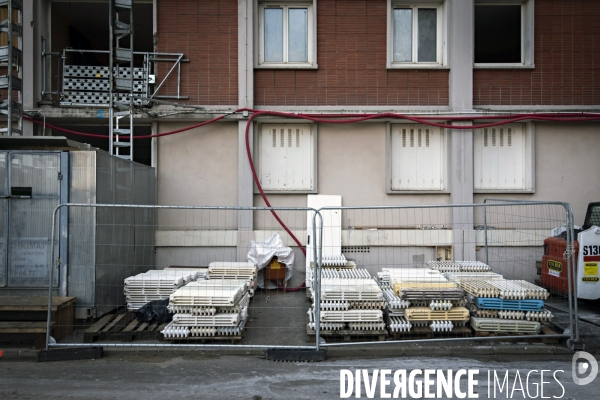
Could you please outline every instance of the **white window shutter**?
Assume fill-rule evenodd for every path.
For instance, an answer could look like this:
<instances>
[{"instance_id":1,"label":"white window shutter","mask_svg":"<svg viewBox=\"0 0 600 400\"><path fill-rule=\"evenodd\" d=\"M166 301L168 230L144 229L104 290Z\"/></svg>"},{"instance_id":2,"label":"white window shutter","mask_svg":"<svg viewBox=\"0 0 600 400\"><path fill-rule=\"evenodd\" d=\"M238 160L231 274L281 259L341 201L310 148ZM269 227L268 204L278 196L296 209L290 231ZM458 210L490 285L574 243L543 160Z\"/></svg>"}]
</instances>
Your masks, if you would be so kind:
<instances>
[{"instance_id":1,"label":"white window shutter","mask_svg":"<svg viewBox=\"0 0 600 400\"><path fill-rule=\"evenodd\" d=\"M283 191L308 191L313 190L312 186L314 167L314 145L311 125L306 124L263 124L260 131L259 146L260 171L259 171L261 184L264 190Z\"/></svg>"},{"instance_id":2,"label":"white window shutter","mask_svg":"<svg viewBox=\"0 0 600 400\"><path fill-rule=\"evenodd\" d=\"M527 143L527 134L522 124L511 124L474 130L474 189L479 190L531 190L530 184L531 166Z\"/></svg>"},{"instance_id":3,"label":"white window shutter","mask_svg":"<svg viewBox=\"0 0 600 400\"><path fill-rule=\"evenodd\" d=\"M434 190L444 190L444 140L443 133L440 128L414 124L393 124L391 134L392 157L391 162L392 190L413 190L417 191Z\"/></svg>"}]
</instances>

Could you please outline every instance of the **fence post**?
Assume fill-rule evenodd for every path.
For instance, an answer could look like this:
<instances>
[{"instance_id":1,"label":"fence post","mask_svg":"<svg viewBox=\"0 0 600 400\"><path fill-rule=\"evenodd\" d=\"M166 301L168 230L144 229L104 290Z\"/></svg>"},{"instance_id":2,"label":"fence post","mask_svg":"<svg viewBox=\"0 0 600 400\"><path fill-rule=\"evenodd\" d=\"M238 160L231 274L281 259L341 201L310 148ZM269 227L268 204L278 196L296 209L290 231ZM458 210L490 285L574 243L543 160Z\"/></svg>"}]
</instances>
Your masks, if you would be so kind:
<instances>
[{"instance_id":1,"label":"fence post","mask_svg":"<svg viewBox=\"0 0 600 400\"><path fill-rule=\"evenodd\" d=\"M564 257L566 258L567 264L569 315L570 324L569 328L570 338L567 342L568 348L571 350L584 350L584 344L579 335L577 292L577 281L572 258L575 252L575 245L573 217L573 213L571 205L567 203L563 203L566 213L567 224L566 222L566 247Z\"/></svg>"},{"instance_id":2,"label":"fence post","mask_svg":"<svg viewBox=\"0 0 600 400\"><path fill-rule=\"evenodd\" d=\"M320 212L316 211L313 216L313 261L313 274L314 278L313 281L314 305L315 327L315 350L319 352L320 332L320 310L321 278L321 264L322 240L323 228L322 226L323 222ZM317 228L316 224L317 216L318 215L320 220L319 231L319 236L316 235ZM319 239L319 243L317 246L317 236Z\"/></svg>"}]
</instances>

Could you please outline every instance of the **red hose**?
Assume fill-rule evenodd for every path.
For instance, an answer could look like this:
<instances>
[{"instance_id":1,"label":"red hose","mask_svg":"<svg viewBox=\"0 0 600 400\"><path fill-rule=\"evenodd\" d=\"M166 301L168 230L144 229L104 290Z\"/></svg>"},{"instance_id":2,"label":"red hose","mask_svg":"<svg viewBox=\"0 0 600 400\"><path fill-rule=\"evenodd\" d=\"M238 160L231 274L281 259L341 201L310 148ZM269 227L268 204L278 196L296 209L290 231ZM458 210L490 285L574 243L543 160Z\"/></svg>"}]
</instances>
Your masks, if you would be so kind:
<instances>
[{"instance_id":1,"label":"red hose","mask_svg":"<svg viewBox=\"0 0 600 400\"><path fill-rule=\"evenodd\" d=\"M466 116L431 116L426 119L403 114L391 113L369 114L306 114L288 113L273 111L264 111L244 108L234 111L239 112L247 111L253 113L247 120L245 131L246 151L253 177L261 196L267 207L272 207L260 184L254 165L249 142L249 128L251 123L256 117L266 115L308 120L313 122L338 124L362 122L374 119L402 119L437 127L458 130L466 130L490 127L527 120L531 120L555 122L580 122L600 120L600 114L584 113L574 113L556 114L552 113L530 114L500 115ZM187 127L163 133L140 136L135 136L134 139L147 139L166 136L197 128L223 119L227 115L222 115L207 121ZM271 213L281 226L290 236L306 257L306 249L280 218L275 211L271 209ZM472 125L454 125L432 122L438 120L451 121L483 120L494 120L498 121L484 124ZM52 125L46 124L51 129L66 133L88 137L103 138L108 138L108 135L92 134L74 131ZM296 288L287 288L287 291L296 291L305 287L306 281ZM25 115L24 119L40 125L44 124Z\"/></svg>"},{"instance_id":2,"label":"red hose","mask_svg":"<svg viewBox=\"0 0 600 400\"><path fill-rule=\"evenodd\" d=\"M383 118L408 120L419 123L449 129L462 130L475 129L496 126L526 120L533 120L555 122L583 122L600 120L600 114L586 113L570 113L558 114L554 113L501 115L469 116L433 116L425 118L393 113L369 114L303 114L245 109L237 109L234 113L246 111L262 115L272 115L307 120L324 123L351 123ZM135 136L134 139L147 139L175 134L203 126L223 119L227 115L223 115L201 123L175 130L158 134ZM455 121L483 120L499 120L499 121L476 125L451 125L432 122L436 120ZM44 124L49 128L62 132L86 137L107 138L109 135L84 133L58 127L51 124ZM39 125L44 125L42 122L26 116L22 118Z\"/></svg>"}]
</instances>

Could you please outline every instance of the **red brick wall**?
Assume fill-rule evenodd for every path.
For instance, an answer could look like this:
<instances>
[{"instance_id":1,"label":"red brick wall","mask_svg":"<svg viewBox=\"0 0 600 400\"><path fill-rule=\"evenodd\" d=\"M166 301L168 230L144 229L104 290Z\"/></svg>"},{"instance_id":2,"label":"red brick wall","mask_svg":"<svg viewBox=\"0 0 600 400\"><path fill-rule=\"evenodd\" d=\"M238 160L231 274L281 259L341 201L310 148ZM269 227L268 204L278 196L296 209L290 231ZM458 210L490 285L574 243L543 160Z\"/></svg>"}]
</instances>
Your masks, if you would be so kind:
<instances>
[{"instance_id":1,"label":"red brick wall","mask_svg":"<svg viewBox=\"0 0 600 400\"><path fill-rule=\"evenodd\" d=\"M182 64L181 95L189 97L188 104L211 105L234 105L238 103L238 23L237 18L238 4L236 0L203 1L193 0L160 0L158 4L158 52L182 52L191 62ZM160 95L176 94L176 75L172 74L168 81L159 92ZM160 63L158 78L159 82L171 66L167 63Z\"/></svg>"},{"instance_id":2,"label":"red brick wall","mask_svg":"<svg viewBox=\"0 0 600 400\"><path fill-rule=\"evenodd\" d=\"M376 106L427 106L448 105L448 70L386 70L386 56L387 8L385 0L319 0L317 6L317 70L255 70L254 99L256 105L299 106L351 106L355 105Z\"/></svg>"},{"instance_id":3,"label":"red brick wall","mask_svg":"<svg viewBox=\"0 0 600 400\"><path fill-rule=\"evenodd\" d=\"M534 56L535 70L474 70L474 105L600 105L600 1L590 0L535 0L535 29Z\"/></svg>"}]
</instances>

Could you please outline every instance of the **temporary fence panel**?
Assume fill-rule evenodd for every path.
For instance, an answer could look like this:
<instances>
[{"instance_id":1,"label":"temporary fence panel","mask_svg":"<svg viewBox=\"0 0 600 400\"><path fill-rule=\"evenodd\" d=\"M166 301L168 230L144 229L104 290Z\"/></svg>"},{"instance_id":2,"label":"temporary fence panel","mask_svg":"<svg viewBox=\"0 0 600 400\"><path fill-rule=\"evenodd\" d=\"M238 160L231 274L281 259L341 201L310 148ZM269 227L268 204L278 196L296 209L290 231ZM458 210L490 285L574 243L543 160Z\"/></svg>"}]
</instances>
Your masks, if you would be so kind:
<instances>
[{"instance_id":1,"label":"temporary fence panel","mask_svg":"<svg viewBox=\"0 0 600 400\"><path fill-rule=\"evenodd\" d=\"M543 337L569 338L571 347L579 342L576 303L571 292L559 293L543 286L537 268L544 252L544 240L551 236L554 228L564 226L572 230L572 212L567 204L560 203L491 201L482 204L387 207L328 207L320 209L319 213L338 211L342 214L341 246L348 263L343 267L361 271L359 281L352 275L342 275L343 268L320 263L321 286L309 289L312 295L319 291L321 301L309 309L313 330L319 330L323 347L431 340L490 340L510 337L535 340ZM385 329L376 332L371 326L350 325L359 309L362 314L369 310L382 312L382 319L376 321L370 314L368 322L384 322ZM323 239L322 254L326 253L325 245L335 241ZM327 226L323 226L323 236L327 235Z\"/></svg>"},{"instance_id":2,"label":"temporary fence panel","mask_svg":"<svg viewBox=\"0 0 600 400\"><path fill-rule=\"evenodd\" d=\"M161 347L210 347L267 348L278 347L315 348L315 337L307 336L309 302L306 297L305 281L305 250L307 234L307 214L314 211L307 208L280 208L201 207L110 204L64 204L57 208L56 215L65 210L72 216L69 221L70 245L77 249L77 255L69 258L64 268L70 273L76 272L81 278L67 287L67 295L87 304L91 309L87 315L78 314L74 322L70 321L70 333L48 346L80 346L85 343L97 343L103 346L122 347L150 346ZM131 183L128 170L119 165L112 165L105 171L114 177L114 188L96 186L98 199L132 201L127 192L118 192ZM63 327L66 322L50 317L50 334ZM82 184L94 181L95 177L82 177ZM273 213L286 225L284 229ZM86 290L93 292L91 299Z\"/></svg>"},{"instance_id":3,"label":"temporary fence panel","mask_svg":"<svg viewBox=\"0 0 600 400\"><path fill-rule=\"evenodd\" d=\"M73 233L93 229L92 239L78 245L81 252L99 253L102 262L74 266L72 257L65 269L82 268L104 283L95 287L103 293L96 301L99 312L85 320L76 320L73 332L49 346L75 346L96 341L104 346L208 347L267 348L278 347L307 348L439 340L466 340L565 338L578 344L577 313L571 293L559 294L537 282L536 262L542 258L544 241L556 226L573 227L570 208L562 203L492 202L483 204L353 208L332 207L316 211L309 208L262 208L100 205L69 204L60 206L81 217L68 226ZM312 227L321 227L319 234L313 230L309 235L320 239L312 242L314 276L304 274L307 262L304 254L312 212ZM326 246L341 248L344 264L325 263ZM332 210L342 217L330 230L321 215ZM147 268L144 255L155 254L153 266ZM131 271L131 277L113 279L124 270ZM138 236L152 236L152 241L136 242ZM247 270L250 257L257 271ZM62 328L54 318L52 329ZM138 214L156 218L136 218Z\"/></svg>"}]
</instances>

